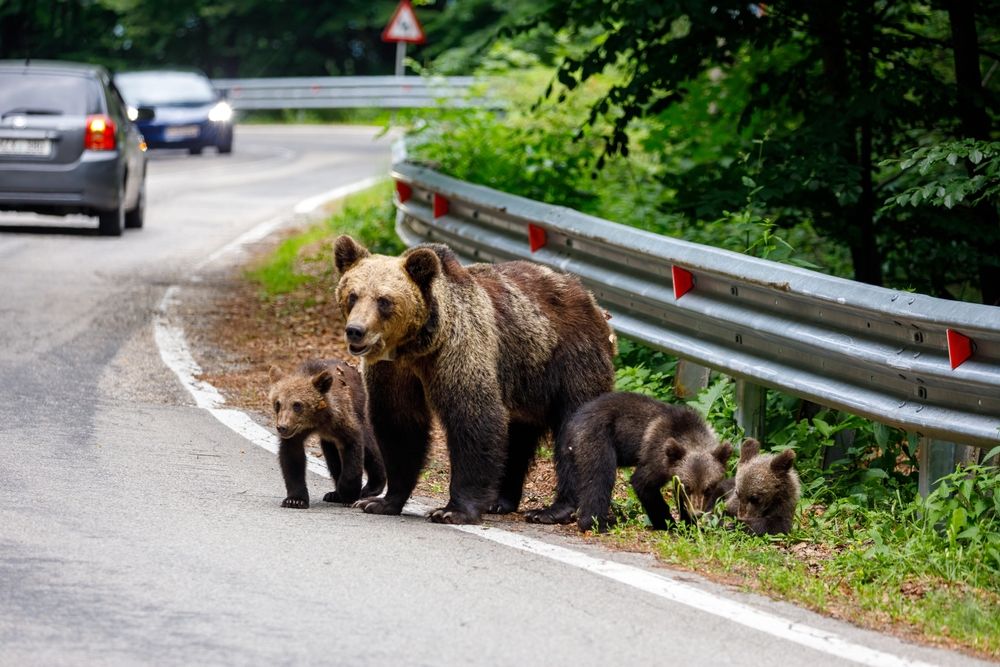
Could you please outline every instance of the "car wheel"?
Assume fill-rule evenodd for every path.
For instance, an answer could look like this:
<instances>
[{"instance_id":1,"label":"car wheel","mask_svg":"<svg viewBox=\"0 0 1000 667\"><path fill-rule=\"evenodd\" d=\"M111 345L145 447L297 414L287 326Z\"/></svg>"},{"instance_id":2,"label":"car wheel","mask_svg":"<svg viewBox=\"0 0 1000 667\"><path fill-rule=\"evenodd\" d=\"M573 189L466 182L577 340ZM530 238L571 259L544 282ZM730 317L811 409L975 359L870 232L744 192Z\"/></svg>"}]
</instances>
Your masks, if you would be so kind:
<instances>
[{"instance_id":1,"label":"car wheel","mask_svg":"<svg viewBox=\"0 0 1000 667\"><path fill-rule=\"evenodd\" d=\"M196 146L198 147L193 147L189 148L189 153L192 155L201 155L203 151L203 147L201 146Z\"/></svg>"},{"instance_id":2,"label":"car wheel","mask_svg":"<svg viewBox=\"0 0 1000 667\"><path fill-rule=\"evenodd\" d=\"M141 184L135 208L125 212L124 223L125 228L142 228L144 223L145 201L145 176L143 176L143 180Z\"/></svg>"},{"instance_id":3,"label":"car wheel","mask_svg":"<svg viewBox=\"0 0 1000 667\"><path fill-rule=\"evenodd\" d=\"M119 236L123 233L125 218L125 196L124 185L119 186L118 206L114 209L103 211L99 211L98 216L99 223L98 228L99 234L103 236Z\"/></svg>"},{"instance_id":4,"label":"car wheel","mask_svg":"<svg viewBox=\"0 0 1000 667\"><path fill-rule=\"evenodd\" d=\"M221 154L231 154L233 149L233 134L231 129L225 136L222 141L222 142L218 144L218 152Z\"/></svg>"},{"instance_id":5,"label":"car wheel","mask_svg":"<svg viewBox=\"0 0 1000 667\"><path fill-rule=\"evenodd\" d=\"M119 204L118 208L107 211L101 211L98 216L99 222L98 230L100 235L105 236L119 236L123 233L125 213L123 206Z\"/></svg>"}]
</instances>

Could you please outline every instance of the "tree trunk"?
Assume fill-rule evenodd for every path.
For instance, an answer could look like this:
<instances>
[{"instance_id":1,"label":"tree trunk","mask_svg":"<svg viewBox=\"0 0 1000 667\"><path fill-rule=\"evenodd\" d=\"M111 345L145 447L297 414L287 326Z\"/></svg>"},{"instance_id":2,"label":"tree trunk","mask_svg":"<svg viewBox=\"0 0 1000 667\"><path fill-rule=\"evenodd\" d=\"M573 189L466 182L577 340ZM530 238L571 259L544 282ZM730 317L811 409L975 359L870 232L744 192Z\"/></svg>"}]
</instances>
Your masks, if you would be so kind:
<instances>
[{"instance_id":1,"label":"tree trunk","mask_svg":"<svg viewBox=\"0 0 1000 667\"><path fill-rule=\"evenodd\" d=\"M959 2L947 3L953 41L956 82L956 99L963 136L978 140L990 140L990 121L986 110L983 92L977 29L975 21L976 9L974 0L966 0ZM974 245L979 251L979 277L983 303L1000 306L1000 217L994 204L988 201L982 201L973 210L979 228L974 231ZM967 169L971 175L973 171L973 165L967 162Z\"/></svg>"},{"instance_id":2,"label":"tree trunk","mask_svg":"<svg viewBox=\"0 0 1000 667\"><path fill-rule=\"evenodd\" d=\"M843 211L845 215L843 221L844 237L850 249L855 280L876 285L882 285L881 253L877 243L874 222L875 201L872 179L872 122L870 112L861 120L845 127L837 142L842 157L847 163L859 167L862 193L856 205ZM833 2L816 2L811 7L811 27L819 42L819 50L828 90L832 97L846 105L857 99L866 97L869 91L864 86L865 78L871 86L871 21L866 22L867 39L862 38L858 54L867 72L862 73L862 85L858 92L852 89L849 73L848 44L843 31L843 7Z\"/></svg>"}]
</instances>

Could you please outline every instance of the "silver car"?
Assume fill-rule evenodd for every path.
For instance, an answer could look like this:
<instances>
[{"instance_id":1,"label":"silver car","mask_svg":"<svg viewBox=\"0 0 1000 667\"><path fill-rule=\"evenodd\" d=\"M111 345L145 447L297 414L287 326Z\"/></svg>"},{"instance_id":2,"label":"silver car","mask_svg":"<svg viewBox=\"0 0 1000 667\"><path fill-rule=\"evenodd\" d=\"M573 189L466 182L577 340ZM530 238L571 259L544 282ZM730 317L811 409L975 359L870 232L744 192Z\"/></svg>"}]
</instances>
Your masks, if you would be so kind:
<instances>
[{"instance_id":1,"label":"silver car","mask_svg":"<svg viewBox=\"0 0 1000 667\"><path fill-rule=\"evenodd\" d=\"M121 236L124 227L138 228L143 226L145 207L145 181L147 160L142 136L127 116L127 108L105 68L93 65L47 61L0 61L0 210L24 211L50 215L84 214L98 217L99 234Z\"/></svg>"}]
</instances>

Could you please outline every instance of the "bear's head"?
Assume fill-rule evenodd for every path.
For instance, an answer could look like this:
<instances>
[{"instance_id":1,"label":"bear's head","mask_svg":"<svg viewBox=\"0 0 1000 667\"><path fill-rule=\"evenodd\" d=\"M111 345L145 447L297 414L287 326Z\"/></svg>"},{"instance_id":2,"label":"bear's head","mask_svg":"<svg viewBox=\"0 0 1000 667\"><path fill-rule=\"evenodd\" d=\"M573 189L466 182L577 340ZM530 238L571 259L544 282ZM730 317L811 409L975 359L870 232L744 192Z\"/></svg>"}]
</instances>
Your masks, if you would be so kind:
<instances>
[{"instance_id":1,"label":"bear's head","mask_svg":"<svg viewBox=\"0 0 1000 667\"><path fill-rule=\"evenodd\" d=\"M737 518L751 526L758 522L774 518L777 515L786 514L790 516L799 497L800 487L798 476L794 468L795 452L789 449L776 454L760 454L761 445L757 440L750 438L742 443L735 481L735 498L737 506Z\"/></svg>"},{"instance_id":2,"label":"bear's head","mask_svg":"<svg viewBox=\"0 0 1000 667\"><path fill-rule=\"evenodd\" d=\"M345 336L349 352L353 355L376 361L393 358L398 347L415 336L426 323L430 315L431 287L434 280L442 271L441 261L437 253L429 247L419 247L409 250L399 257L373 254L347 235L338 238L335 244L335 261L340 277L336 290L336 296L345 320Z\"/></svg>"},{"instance_id":3,"label":"bear's head","mask_svg":"<svg viewBox=\"0 0 1000 667\"><path fill-rule=\"evenodd\" d=\"M674 438L668 438L665 444L665 453L668 467L680 483L679 495L686 511L689 516L696 519L710 510L720 495L719 487L725 479L727 463L732 454L733 448L729 442L719 442L711 429L701 433L690 434L696 441L682 443Z\"/></svg>"},{"instance_id":4,"label":"bear's head","mask_svg":"<svg viewBox=\"0 0 1000 667\"><path fill-rule=\"evenodd\" d=\"M334 385L334 378L329 370L324 369L312 375L297 373L283 374L277 367L271 366L269 374L270 380L269 399L275 413L275 424L278 435L283 439L288 439L317 428L320 418L329 410L328 395Z\"/></svg>"}]
</instances>

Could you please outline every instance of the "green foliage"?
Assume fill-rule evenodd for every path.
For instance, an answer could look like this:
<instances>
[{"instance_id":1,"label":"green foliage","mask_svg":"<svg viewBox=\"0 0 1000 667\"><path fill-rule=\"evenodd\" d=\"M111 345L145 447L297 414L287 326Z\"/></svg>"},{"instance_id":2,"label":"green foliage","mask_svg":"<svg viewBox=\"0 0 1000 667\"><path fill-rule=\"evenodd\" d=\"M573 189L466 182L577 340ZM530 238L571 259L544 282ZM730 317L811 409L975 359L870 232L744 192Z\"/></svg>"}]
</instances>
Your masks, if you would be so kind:
<instances>
[{"instance_id":1,"label":"green foliage","mask_svg":"<svg viewBox=\"0 0 1000 667\"><path fill-rule=\"evenodd\" d=\"M351 195L342 202L342 208L324 221L286 239L262 262L247 271L248 278L257 283L266 297L275 297L321 281L330 282L333 278L334 266L332 254L332 242L340 234L350 234L375 253L394 255L403 251L405 246L396 235L394 229L395 209L392 203L392 184L388 180L365 191Z\"/></svg>"},{"instance_id":2,"label":"green foliage","mask_svg":"<svg viewBox=\"0 0 1000 667\"><path fill-rule=\"evenodd\" d=\"M906 151L904 157L884 161L880 166L895 167L922 182L886 199L886 207L930 205L950 209L961 203L973 205L985 200L995 205L1000 197L1000 142L989 142L966 139L958 141L945 142ZM966 168L967 163L974 173L970 176Z\"/></svg>"}]
</instances>

